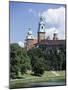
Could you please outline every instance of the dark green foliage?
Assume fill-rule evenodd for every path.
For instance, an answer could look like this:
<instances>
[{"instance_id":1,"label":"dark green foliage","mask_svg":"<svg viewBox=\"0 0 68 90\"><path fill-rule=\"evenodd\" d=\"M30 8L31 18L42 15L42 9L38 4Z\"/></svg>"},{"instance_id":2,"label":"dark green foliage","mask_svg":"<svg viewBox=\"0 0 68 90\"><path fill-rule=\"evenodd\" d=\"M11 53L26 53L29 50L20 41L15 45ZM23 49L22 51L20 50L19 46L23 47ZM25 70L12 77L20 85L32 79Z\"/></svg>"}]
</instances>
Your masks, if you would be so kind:
<instances>
[{"instance_id":1,"label":"dark green foliage","mask_svg":"<svg viewBox=\"0 0 68 90\"><path fill-rule=\"evenodd\" d=\"M19 72L24 73L28 70L26 69L30 69L31 68L30 64L30 60L28 56L27 57L27 53L25 49L20 47L18 44L11 44L10 47L10 77L13 78L19 77Z\"/></svg>"},{"instance_id":2,"label":"dark green foliage","mask_svg":"<svg viewBox=\"0 0 68 90\"><path fill-rule=\"evenodd\" d=\"M40 48L34 48L28 51L28 55L30 56L31 60L32 70L34 73L34 74L39 76L43 74L45 69L44 58L43 59L44 55L44 54Z\"/></svg>"},{"instance_id":3,"label":"dark green foliage","mask_svg":"<svg viewBox=\"0 0 68 90\"><path fill-rule=\"evenodd\" d=\"M31 59L31 64L33 69L34 63L37 61L34 59L38 58L42 58L45 65L44 66L45 70L65 70L66 68L66 55L65 46L56 46L50 47L42 46L37 47L39 48L34 48L28 51L28 55L29 55Z\"/></svg>"},{"instance_id":4,"label":"dark green foliage","mask_svg":"<svg viewBox=\"0 0 68 90\"><path fill-rule=\"evenodd\" d=\"M45 68L44 67L44 62L42 58L35 58L34 61L35 59L35 63L34 63L32 68L35 75L41 76L44 72Z\"/></svg>"},{"instance_id":5,"label":"dark green foliage","mask_svg":"<svg viewBox=\"0 0 68 90\"><path fill-rule=\"evenodd\" d=\"M48 49L48 52L51 52L48 54L49 53L45 53L46 56L47 66L49 66L49 70L65 70L66 68L66 55L65 46L56 46L54 47L50 47L52 48ZM48 48L49 48L49 47L48 46Z\"/></svg>"},{"instance_id":6,"label":"dark green foliage","mask_svg":"<svg viewBox=\"0 0 68 90\"><path fill-rule=\"evenodd\" d=\"M50 51L50 54L46 53L46 56L47 60L46 58L47 64L48 67L49 65L49 70L65 70L66 68L65 69L66 65L65 66L66 62L66 60L65 56L66 58L65 47L62 47L62 50L61 47L62 46L58 46L54 48L55 47L53 47L48 50L49 53Z\"/></svg>"},{"instance_id":7,"label":"dark green foliage","mask_svg":"<svg viewBox=\"0 0 68 90\"><path fill-rule=\"evenodd\" d=\"M26 49L22 48L17 44L11 44L10 47L10 78L19 78L21 73L22 74L23 74L27 72L27 70L31 70L34 74L34 75L41 76L44 72L46 70L66 70L66 51L65 46L50 47L42 46L41 46L37 48L36 47L31 49L32 50L26 51Z\"/></svg>"}]
</instances>

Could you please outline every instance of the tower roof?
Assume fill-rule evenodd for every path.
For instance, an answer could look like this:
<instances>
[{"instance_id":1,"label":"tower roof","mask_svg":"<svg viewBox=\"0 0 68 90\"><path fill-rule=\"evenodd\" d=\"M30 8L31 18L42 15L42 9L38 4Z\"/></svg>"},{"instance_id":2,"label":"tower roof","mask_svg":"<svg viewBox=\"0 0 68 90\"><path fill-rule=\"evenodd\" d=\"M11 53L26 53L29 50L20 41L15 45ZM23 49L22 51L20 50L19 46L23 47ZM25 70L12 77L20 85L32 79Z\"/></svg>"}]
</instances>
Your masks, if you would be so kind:
<instances>
[{"instance_id":1,"label":"tower roof","mask_svg":"<svg viewBox=\"0 0 68 90\"><path fill-rule=\"evenodd\" d=\"M32 33L31 28L29 28L26 38L27 39L34 39L34 37Z\"/></svg>"}]
</instances>

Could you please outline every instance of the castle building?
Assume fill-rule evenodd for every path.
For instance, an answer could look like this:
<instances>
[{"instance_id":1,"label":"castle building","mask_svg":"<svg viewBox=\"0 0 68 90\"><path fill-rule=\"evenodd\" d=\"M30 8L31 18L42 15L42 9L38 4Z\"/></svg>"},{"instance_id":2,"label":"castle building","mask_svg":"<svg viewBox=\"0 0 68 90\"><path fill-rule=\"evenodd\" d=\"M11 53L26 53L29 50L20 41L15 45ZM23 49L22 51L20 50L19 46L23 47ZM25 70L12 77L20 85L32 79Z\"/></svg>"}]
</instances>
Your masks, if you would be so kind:
<instances>
[{"instance_id":1,"label":"castle building","mask_svg":"<svg viewBox=\"0 0 68 90\"><path fill-rule=\"evenodd\" d=\"M25 47L27 50L31 49L31 48L39 46L39 47L42 46L47 48L47 49L58 46L65 46L66 42L66 40L59 40L58 35L58 33L54 32L52 41L50 38L50 36L46 37L46 34L45 29L46 31L45 25L45 21L44 17L41 16L40 19L38 27L37 38L38 39L35 39L32 33L32 32L31 28L29 28L26 38L26 42Z\"/></svg>"}]
</instances>

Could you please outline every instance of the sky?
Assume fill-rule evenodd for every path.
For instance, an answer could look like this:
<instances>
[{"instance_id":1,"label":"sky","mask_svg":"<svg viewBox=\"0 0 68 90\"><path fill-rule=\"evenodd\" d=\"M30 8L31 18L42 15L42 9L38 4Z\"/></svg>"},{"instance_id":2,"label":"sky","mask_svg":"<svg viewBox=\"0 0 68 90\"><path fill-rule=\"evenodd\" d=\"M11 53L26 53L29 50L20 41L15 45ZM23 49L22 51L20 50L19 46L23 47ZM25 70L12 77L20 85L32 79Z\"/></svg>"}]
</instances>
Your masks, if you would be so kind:
<instances>
[{"instance_id":1,"label":"sky","mask_svg":"<svg viewBox=\"0 0 68 90\"><path fill-rule=\"evenodd\" d=\"M65 39L65 5L63 4L48 4L38 3L34 3L18 2L10 1L9 10L10 26L10 42L13 43L18 43L22 45L25 39L29 28L31 28L32 31L34 36L35 37L37 38L38 25L39 23L40 16L43 16L45 19L45 24L46 28L45 26L46 37L49 36L50 36L51 40L53 36L54 31L55 32L59 33L58 34L58 37L61 39Z\"/></svg>"}]
</instances>

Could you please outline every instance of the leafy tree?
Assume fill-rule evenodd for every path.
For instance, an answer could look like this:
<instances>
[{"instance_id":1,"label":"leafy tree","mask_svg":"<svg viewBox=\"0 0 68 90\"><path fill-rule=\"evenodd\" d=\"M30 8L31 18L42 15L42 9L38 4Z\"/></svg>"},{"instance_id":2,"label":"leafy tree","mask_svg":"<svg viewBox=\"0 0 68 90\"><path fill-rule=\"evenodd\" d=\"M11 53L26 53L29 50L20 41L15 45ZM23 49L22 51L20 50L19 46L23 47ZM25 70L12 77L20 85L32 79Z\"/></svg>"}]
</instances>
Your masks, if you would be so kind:
<instances>
[{"instance_id":1,"label":"leafy tree","mask_svg":"<svg viewBox=\"0 0 68 90\"><path fill-rule=\"evenodd\" d=\"M15 44L11 44L10 47L10 77L12 78L16 78L20 76L19 73L22 72L20 73L25 73L27 70L31 68L30 63L30 59L27 54L27 51L23 48L21 48L18 44L14 43Z\"/></svg>"},{"instance_id":2,"label":"leafy tree","mask_svg":"<svg viewBox=\"0 0 68 90\"><path fill-rule=\"evenodd\" d=\"M45 70L43 58L34 58L35 62L32 68L33 71L35 75L41 76L44 72Z\"/></svg>"},{"instance_id":3,"label":"leafy tree","mask_svg":"<svg viewBox=\"0 0 68 90\"><path fill-rule=\"evenodd\" d=\"M44 59L44 55L43 51L39 48L34 48L28 51L28 55L30 56L31 60L32 71L33 71L35 75L42 75L44 72L45 68Z\"/></svg>"},{"instance_id":4,"label":"leafy tree","mask_svg":"<svg viewBox=\"0 0 68 90\"><path fill-rule=\"evenodd\" d=\"M19 73L19 71L22 75L23 74L27 72L27 70L31 70L33 71L35 75L37 75L41 76L44 72L44 70L65 70L66 68L66 56L65 58L66 54L65 48L64 46L60 47L62 46L53 47L49 47L51 48L43 46L39 47L35 48L37 47L31 49L28 51L27 51L23 48L22 48L17 44L11 44L10 47L10 77L12 78L16 78L20 76ZM58 51L59 49L59 53Z\"/></svg>"},{"instance_id":5,"label":"leafy tree","mask_svg":"<svg viewBox=\"0 0 68 90\"><path fill-rule=\"evenodd\" d=\"M66 51L65 46L54 46L52 47L40 46L39 49L40 47L39 51L40 50L38 53L41 54L40 56L42 56L40 57L44 59L45 69L46 70L65 70L66 68L66 53L65 49ZM34 56L38 56L36 52L36 55ZM39 53L40 51L41 51L41 53ZM33 60L32 59L32 61L33 61Z\"/></svg>"}]
</instances>

